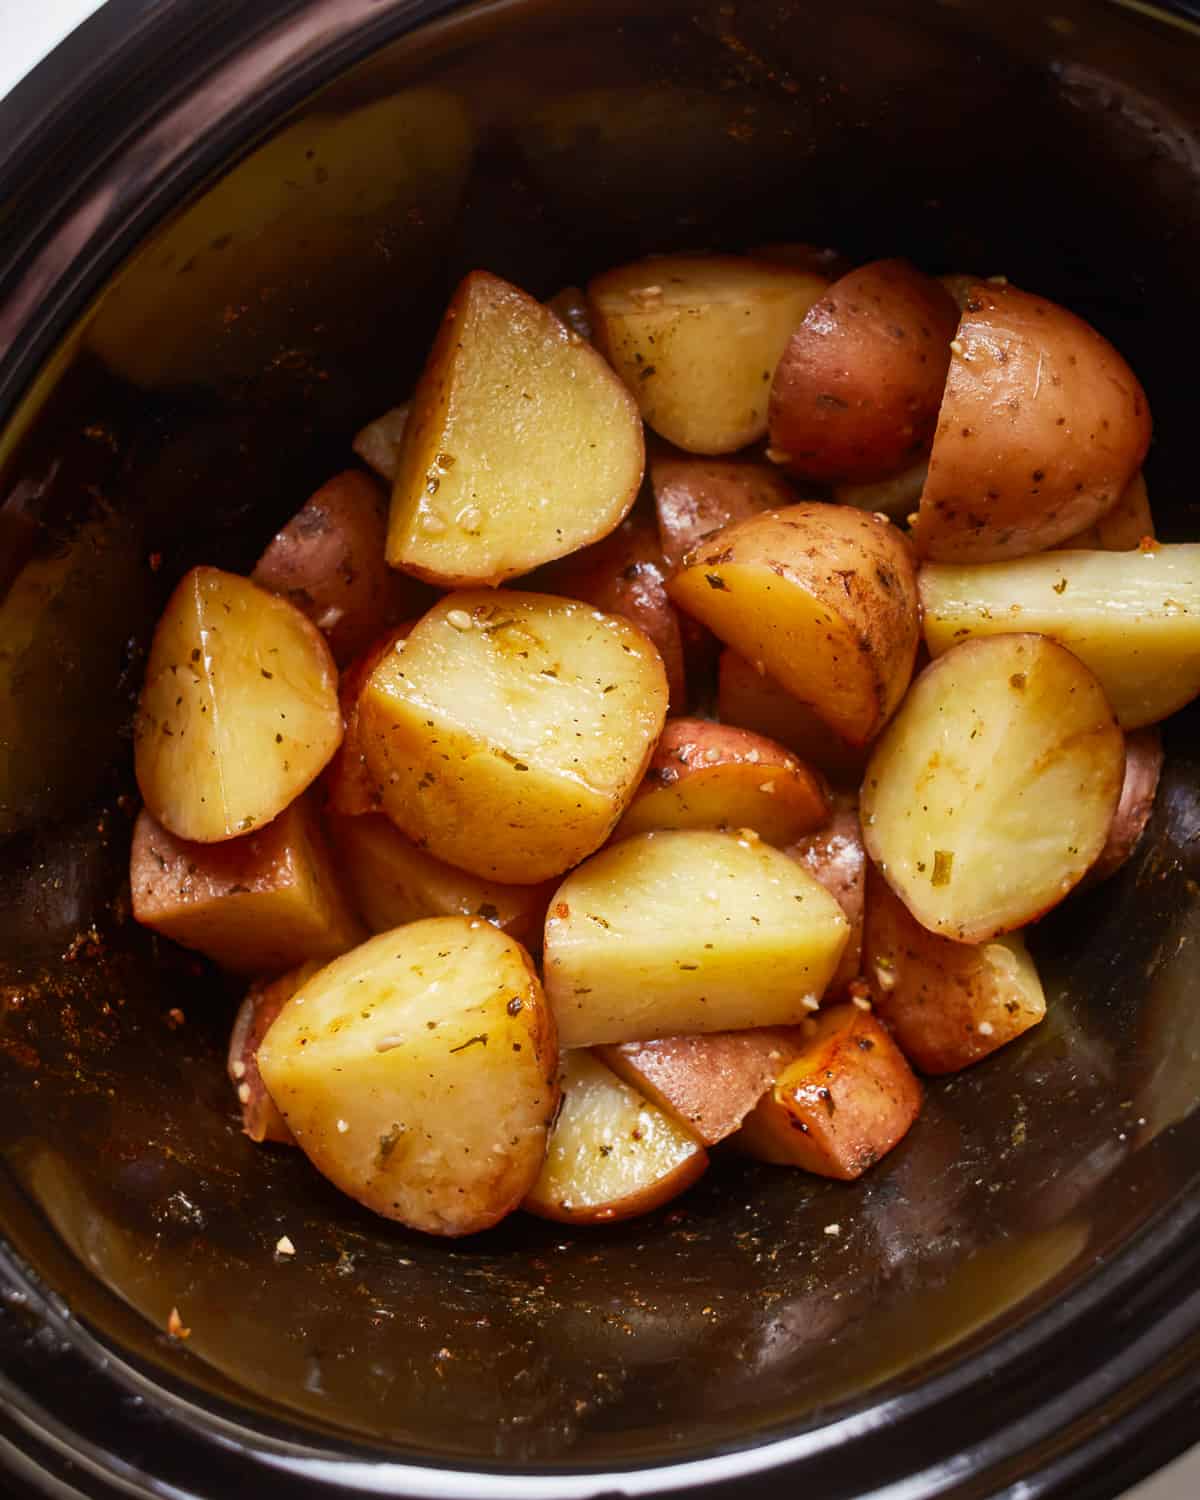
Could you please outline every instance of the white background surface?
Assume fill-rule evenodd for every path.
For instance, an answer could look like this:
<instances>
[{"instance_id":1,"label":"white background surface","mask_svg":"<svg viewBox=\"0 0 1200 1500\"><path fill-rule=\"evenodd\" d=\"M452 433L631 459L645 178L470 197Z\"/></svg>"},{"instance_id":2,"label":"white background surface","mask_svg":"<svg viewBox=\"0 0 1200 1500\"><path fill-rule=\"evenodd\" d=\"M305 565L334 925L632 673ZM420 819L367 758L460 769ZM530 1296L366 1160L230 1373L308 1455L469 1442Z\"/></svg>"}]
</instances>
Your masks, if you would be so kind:
<instances>
[{"instance_id":1,"label":"white background surface","mask_svg":"<svg viewBox=\"0 0 1200 1500\"><path fill-rule=\"evenodd\" d=\"M0 0L0 96L4 95L18 79L76 25L99 7L103 0ZM1196 1450L1130 1493L1125 1500L1200 1500L1200 1450Z\"/></svg>"}]
</instances>

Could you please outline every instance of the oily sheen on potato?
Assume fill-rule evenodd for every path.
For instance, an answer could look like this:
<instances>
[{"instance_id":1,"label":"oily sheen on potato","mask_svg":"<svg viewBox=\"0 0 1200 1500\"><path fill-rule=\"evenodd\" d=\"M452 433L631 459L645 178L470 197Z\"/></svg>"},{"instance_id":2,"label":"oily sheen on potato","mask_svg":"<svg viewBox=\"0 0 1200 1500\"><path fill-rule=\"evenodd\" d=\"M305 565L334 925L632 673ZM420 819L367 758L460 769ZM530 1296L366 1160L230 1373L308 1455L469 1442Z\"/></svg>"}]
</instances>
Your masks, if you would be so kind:
<instances>
[{"instance_id":1,"label":"oily sheen on potato","mask_svg":"<svg viewBox=\"0 0 1200 1500\"><path fill-rule=\"evenodd\" d=\"M394 483L387 541L388 562L442 587L494 585L605 536L619 523L635 500L644 470L643 434L635 403L604 360L546 308L509 283L478 270L464 279L450 304L413 398Z\"/></svg>"},{"instance_id":2,"label":"oily sheen on potato","mask_svg":"<svg viewBox=\"0 0 1200 1500\"><path fill-rule=\"evenodd\" d=\"M1008 635L963 643L925 669L880 741L867 768L860 808L866 850L915 919L930 930L961 942L981 942L1024 925L1059 902L1079 882L1103 848L1116 808L1124 774L1124 740L1099 682L1077 657L1044 636Z\"/></svg>"},{"instance_id":3,"label":"oily sheen on potato","mask_svg":"<svg viewBox=\"0 0 1200 1500\"><path fill-rule=\"evenodd\" d=\"M691 830L644 834L618 842L571 872L550 901L545 932L544 981L564 1048L794 1023L814 1008L839 963L849 927L837 901L789 857L754 837Z\"/></svg>"},{"instance_id":4,"label":"oily sheen on potato","mask_svg":"<svg viewBox=\"0 0 1200 1500\"><path fill-rule=\"evenodd\" d=\"M169 600L153 638L135 729L135 771L144 802L156 820L177 837L207 843L233 838L271 820L313 781L336 751L343 733L334 662L322 633L296 607L244 578L209 567L197 567L184 576Z\"/></svg>"},{"instance_id":5,"label":"oily sheen on potato","mask_svg":"<svg viewBox=\"0 0 1200 1500\"><path fill-rule=\"evenodd\" d=\"M258 1063L262 1077L291 1134L323 1175L373 1211L430 1233L461 1236L490 1226L519 1204L539 1175L558 1098L555 1028L530 961L521 946L480 919L445 917L419 921L371 939L309 979L285 1004L259 1046Z\"/></svg>"},{"instance_id":6,"label":"oily sheen on potato","mask_svg":"<svg viewBox=\"0 0 1200 1500\"><path fill-rule=\"evenodd\" d=\"M359 700L359 733L369 768L380 790L383 810L402 831L431 853L482 878L531 885L564 872L604 842L640 780L666 718L667 686L661 659L645 636L627 621L569 599L512 591L449 594L417 624L405 642L374 670Z\"/></svg>"}]
</instances>

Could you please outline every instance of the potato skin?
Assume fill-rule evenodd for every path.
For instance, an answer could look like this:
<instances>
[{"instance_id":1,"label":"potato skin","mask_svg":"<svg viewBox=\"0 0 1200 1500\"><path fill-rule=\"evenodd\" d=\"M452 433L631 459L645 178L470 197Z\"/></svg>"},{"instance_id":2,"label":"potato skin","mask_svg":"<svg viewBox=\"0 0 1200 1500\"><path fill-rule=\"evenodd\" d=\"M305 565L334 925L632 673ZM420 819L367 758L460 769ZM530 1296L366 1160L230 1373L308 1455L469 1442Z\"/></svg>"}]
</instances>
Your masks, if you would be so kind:
<instances>
[{"instance_id":1,"label":"potato skin","mask_svg":"<svg viewBox=\"0 0 1200 1500\"><path fill-rule=\"evenodd\" d=\"M800 498L792 487L771 465L739 459L705 458L683 453L659 441L648 445L648 473L654 497L663 558L670 567L676 567L688 552L701 545L710 534L765 510L787 507Z\"/></svg>"},{"instance_id":2,"label":"potato skin","mask_svg":"<svg viewBox=\"0 0 1200 1500\"><path fill-rule=\"evenodd\" d=\"M795 859L837 899L850 925L850 935L839 966L829 984L826 996L835 999L843 995L852 981L860 975L862 963L866 873L867 862L856 802L842 794L836 800L827 826L805 836L789 846L785 852Z\"/></svg>"},{"instance_id":3,"label":"potato skin","mask_svg":"<svg viewBox=\"0 0 1200 1500\"><path fill-rule=\"evenodd\" d=\"M1164 757L1160 731L1155 726L1128 734L1125 741L1125 773L1121 794L1105 846L1086 878L1088 883L1105 879L1116 873L1132 856L1152 814Z\"/></svg>"},{"instance_id":4,"label":"potato skin","mask_svg":"<svg viewBox=\"0 0 1200 1500\"><path fill-rule=\"evenodd\" d=\"M883 260L860 267L840 279L814 304L786 347L775 374L771 390L769 423L772 452L790 473L813 480L861 483L884 479L910 465L926 451L934 433L958 314L952 299L941 285L902 260Z\"/></svg>"},{"instance_id":5,"label":"potato skin","mask_svg":"<svg viewBox=\"0 0 1200 1500\"><path fill-rule=\"evenodd\" d=\"M258 1047L286 1002L321 966L313 961L271 982L257 981L247 993L237 1013L228 1049L227 1072L237 1094L242 1115L244 1133L255 1143L269 1142L295 1146L294 1138L270 1096L262 1079L257 1060Z\"/></svg>"},{"instance_id":6,"label":"potato skin","mask_svg":"<svg viewBox=\"0 0 1200 1500\"><path fill-rule=\"evenodd\" d=\"M367 766L358 728L358 700L367 681L377 665L407 637L416 621L408 621L379 639L341 672L338 693L343 722L343 739L322 776L327 811L346 816L361 816L377 811L381 800L379 787Z\"/></svg>"},{"instance_id":7,"label":"potato skin","mask_svg":"<svg viewBox=\"0 0 1200 1500\"><path fill-rule=\"evenodd\" d=\"M1151 417L1144 390L1123 358L1096 330L1063 307L1011 286L978 281L970 290L958 329L914 537L920 556L938 561L991 562L1052 548L1101 519L1117 503L1143 462L1151 434Z\"/></svg>"}]
</instances>

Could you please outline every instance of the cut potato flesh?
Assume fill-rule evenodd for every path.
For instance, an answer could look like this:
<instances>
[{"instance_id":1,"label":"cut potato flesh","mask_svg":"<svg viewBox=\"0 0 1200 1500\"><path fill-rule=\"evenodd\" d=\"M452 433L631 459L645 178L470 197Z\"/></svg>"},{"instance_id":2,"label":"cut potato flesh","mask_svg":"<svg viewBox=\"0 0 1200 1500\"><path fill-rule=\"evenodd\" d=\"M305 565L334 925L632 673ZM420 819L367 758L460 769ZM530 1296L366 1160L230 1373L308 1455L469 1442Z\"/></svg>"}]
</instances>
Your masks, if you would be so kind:
<instances>
[{"instance_id":1,"label":"cut potato flesh","mask_svg":"<svg viewBox=\"0 0 1200 1500\"><path fill-rule=\"evenodd\" d=\"M565 871L604 842L640 780L666 718L667 686L661 661L646 637L625 620L555 597L506 591L450 594L417 624L400 652L393 652L374 670L360 699L360 733L369 768L381 789L383 809L401 830L434 855L484 878L533 885Z\"/></svg>"},{"instance_id":2,"label":"cut potato flesh","mask_svg":"<svg viewBox=\"0 0 1200 1500\"><path fill-rule=\"evenodd\" d=\"M960 943L930 931L917 922L873 866L868 875L864 967L876 1009L913 1065L927 1075L955 1072L991 1054L1044 1019L1046 1000L1037 971L1019 932L976 945Z\"/></svg>"},{"instance_id":3,"label":"cut potato flesh","mask_svg":"<svg viewBox=\"0 0 1200 1500\"><path fill-rule=\"evenodd\" d=\"M768 464L734 459L704 459L675 451L658 443L648 452L648 471L654 495L662 553L667 564L673 567L713 532L767 510L784 508L797 502L798 492Z\"/></svg>"},{"instance_id":4,"label":"cut potato flesh","mask_svg":"<svg viewBox=\"0 0 1200 1500\"><path fill-rule=\"evenodd\" d=\"M1129 730L1155 723L1181 708L1200 693L1200 544L1158 545L1134 552L1080 551L1049 552L995 565L927 565L919 575L926 643L935 657L962 640L1017 631L1041 633L1056 640L1081 659L1098 678L1123 728Z\"/></svg>"},{"instance_id":5,"label":"cut potato flesh","mask_svg":"<svg viewBox=\"0 0 1200 1500\"><path fill-rule=\"evenodd\" d=\"M545 940L545 982L564 1047L795 1023L815 1008L839 962L849 927L836 899L784 854L755 838L698 830L646 834L621 841L582 865L564 881L550 903Z\"/></svg>"},{"instance_id":6,"label":"cut potato flesh","mask_svg":"<svg viewBox=\"0 0 1200 1500\"><path fill-rule=\"evenodd\" d=\"M409 402L389 410L357 432L352 444L354 452L390 485L394 481L399 465L399 459L411 409Z\"/></svg>"},{"instance_id":7,"label":"cut potato flesh","mask_svg":"<svg viewBox=\"0 0 1200 1500\"><path fill-rule=\"evenodd\" d=\"M923 671L874 752L863 786L861 812L866 850L914 917L928 929L959 941L980 942L1022 926L1058 903L1077 884L1104 847L1124 777L1124 741L1100 684L1079 659L1048 638L1035 635L1010 635L963 643Z\"/></svg>"},{"instance_id":8,"label":"cut potato flesh","mask_svg":"<svg viewBox=\"0 0 1200 1500\"><path fill-rule=\"evenodd\" d=\"M708 1157L696 1138L642 1096L586 1050L567 1053L562 1070L562 1106L552 1132L541 1174L522 1206L538 1216L567 1223L612 1222L644 1214L677 1196L701 1175L707 1166Z\"/></svg>"},{"instance_id":9,"label":"cut potato flesh","mask_svg":"<svg viewBox=\"0 0 1200 1500\"><path fill-rule=\"evenodd\" d=\"M588 299L597 344L633 393L647 425L685 451L711 455L733 452L761 438L766 432L771 377L790 336L828 284L826 278L803 269L731 256L662 256L620 267L591 281Z\"/></svg>"},{"instance_id":10,"label":"cut potato flesh","mask_svg":"<svg viewBox=\"0 0 1200 1500\"><path fill-rule=\"evenodd\" d=\"M450 305L413 398L393 492L387 549L389 563L444 587L497 584L605 536L621 521L636 497L642 479L644 451L642 427L632 398L595 350L542 305L499 278L477 271L465 278Z\"/></svg>"},{"instance_id":11,"label":"cut potato flesh","mask_svg":"<svg viewBox=\"0 0 1200 1500\"><path fill-rule=\"evenodd\" d=\"M527 956L519 945L484 921L449 917L426 920L377 936L322 970L290 998L258 1048L261 1075L298 1144L326 1178L375 1212L431 1233L457 1236L489 1227L518 1205L538 1177L558 1097L554 1024Z\"/></svg>"},{"instance_id":12,"label":"cut potato flesh","mask_svg":"<svg viewBox=\"0 0 1200 1500\"><path fill-rule=\"evenodd\" d=\"M262 1079L257 1060L258 1046L289 998L320 969L320 963L313 961L271 982L259 981L251 987L238 1010L228 1048L227 1071L236 1093L241 1111L244 1133L257 1144L267 1141L294 1146L294 1138L270 1096Z\"/></svg>"},{"instance_id":13,"label":"cut potato flesh","mask_svg":"<svg viewBox=\"0 0 1200 1500\"><path fill-rule=\"evenodd\" d=\"M1140 471L1122 494L1118 503L1095 523L1063 542L1060 550L1087 550L1134 551L1145 542L1155 540L1156 533L1144 476Z\"/></svg>"},{"instance_id":14,"label":"cut potato flesh","mask_svg":"<svg viewBox=\"0 0 1200 1500\"><path fill-rule=\"evenodd\" d=\"M828 987L829 996L840 996L861 972L866 870L867 863L857 809L853 801L840 796L827 826L798 840L785 851L797 861L837 899L850 926L849 937L838 968Z\"/></svg>"},{"instance_id":15,"label":"cut potato flesh","mask_svg":"<svg viewBox=\"0 0 1200 1500\"><path fill-rule=\"evenodd\" d=\"M144 801L155 819L179 838L208 843L236 837L271 820L313 781L335 752L343 735L334 662L322 634L298 609L246 579L213 568L199 567L187 574L171 596L154 636L136 724L135 769Z\"/></svg>"},{"instance_id":16,"label":"cut potato flesh","mask_svg":"<svg viewBox=\"0 0 1200 1500\"><path fill-rule=\"evenodd\" d=\"M339 700L344 726L343 740L322 778L327 810L340 815L353 816L364 815L378 810L381 804L380 789L367 765L359 731L359 699L367 681L377 665L406 638L415 622L409 621L384 636L342 672L339 684Z\"/></svg>"}]
</instances>

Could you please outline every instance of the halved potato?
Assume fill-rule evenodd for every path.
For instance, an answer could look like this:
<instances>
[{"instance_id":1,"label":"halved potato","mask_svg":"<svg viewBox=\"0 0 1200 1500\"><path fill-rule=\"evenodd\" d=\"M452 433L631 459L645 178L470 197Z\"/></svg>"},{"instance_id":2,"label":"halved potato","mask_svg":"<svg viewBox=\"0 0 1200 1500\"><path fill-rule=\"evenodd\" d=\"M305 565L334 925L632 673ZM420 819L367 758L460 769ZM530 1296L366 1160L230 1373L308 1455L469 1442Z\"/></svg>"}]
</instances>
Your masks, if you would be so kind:
<instances>
[{"instance_id":1,"label":"halved potato","mask_svg":"<svg viewBox=\"0 0 1200 1500\"><path fill-rule=\"evenodd\" d=\"M294 1138L266 1089L258 1067L257 1055L259 1044L289 998L321 968L320 963L313 961L272 981L258 981L253 984L240 1005L231 1035L227 1058L227 1071L238 1098L245 1134L256 1143L269 1142L294 1146Z\"/></svg>"},{"instance_id":2,"label":"halved potato","mask_svg":"<svg viewBox=\"0 0 1200 1500\"><path fill-rule=\"evenodd\" d=\"M381 789L382 807L400 830L436 856L484 878L532 885L561 873L603 843L639 783L664 723L668 689L661 661L647 637L626 621L574 601L506 590L449 595L417 623L400 652L392 652L375 668L360 698L360 732L370 770Z\"/></svg>"},{"instance_id":3,"label":"halved potato","mask_svg":"<svg viewBox=\"0 0 1200 1500\"><path fill-rule=\"evenodd\" d=\"M915 571L907 540L895 527L875 515L845 507L813 502L755 516L713 535L668 579L668 591L677 604L773 677L848 742L861 746L873 738L892 715L910 681L920 632Z\"/></svg>"},{"instance_id":4,"label":"halved potato","mask_svg":"<svg viewBox=\"0 0 1200 1500\"><path fill-rule=\"evenodd\" d=\"M340 857L346 881L371 932L381 932L427 917L458 915L483 918L529 948L539 948L548 903L555 884L509 885L481 879L433 857L413 844L386 817L370 815L330 818L330 833Z\"/></svg>"},{"instance_id":5,"label":"halved potato","mask_svg":"<svg viewBox=\"0 0 1200 1500\"><path fill-rule=\"evenodd\" d=\"M179 838L209 843L232 838L270 821L318 776L343 738L336 669L323 635L296 607L246 579L205 566L187 573L171 596L154 634L135 729L135 770L143 798L154 819Z\"/></svg>"},{"instance_id":6,"label":"halved potato","mask_svg":"<svg viewBox=\"0 0 1200 1500\"><path fill-rule=\"evenodd\" d=\"M585 1050L566 1053L562 1071L562 1107L554 1124L541 1173L522 1206L536 1216L567 1223L609 1223L647 1213L681 1193L701 1175L709 1163L706 1152L694 1137Z\"/></svg>"},{"instance_id":7,"label":"halved potato","mask_svg":"<svg viewBox=\"0 0 1200 1500\"><path fill-rule=\"evenodd\" d=\"M888 1033L870 1012L848 1004L826 1009L806 1026L807 1036L800 1054L784 1069L745 1122L736 1140L748 1154L763 1160L843 1180L855 1180L898 1144L918 1117L922 1102L921 1086Z\"/></svg>"},{"instance_id":8,"label":"halved potato","mask_svg":"<svg viewBox=\"0 0 1200 1500\"><path fill-rule=\"evenodd\" d=\"M958 329L914 536L920 555L944 562L995 562L1054 547L1099 519L1115 505L1140 468L1150 440L1151 420L1145 394L1126 362L1094 328L1060 306L1006 284L978 281L970 290Z\"/></svg>"},{"instance_id":9,"label":"halved potato","mask_svg":"<svg viewBox=\"0 0 1200 1500\"><path fill-rule=\"evenodd\" d=\"M680 453L657 443L648 449L648 472L654 496L662 553L668 565L674 567L712 532L766 510L794 505L798 497L792 486L768 464L742 459L707 459Z\"/></svg>"},{"instance_id":10,"label":"halved potato","mask_svg":"<svg viewBox=\"0 0 1200 1500\"><path fill-rule=\"evenodd\" d=\"M828 284L826 277L780 264L740 257L675 255L656 257L617 268L592 280L586 292L597 345L632 391L648 426L679 447L692 453L721 454L735 451L765 435L771 377L790 336Z\"/></svg>"},{"instance_id":11,"label":"halved potato","mask_svg":"<svg viewBox=\"0 0 1200 1500\"><path fill-rule=\"evenodd\" d=\"M709 1147L733 1133L795 1054L802 1042L802 1029L784 1027L673 1037L598 1047L597 1055L621 1078Z\"/></svg>"},{"instance_id":12,"label":"halved potato","mask_svg":"<svg viewBox=\"0 0 1200 1500\"><path fill-rule=\"evenodd\" d=\"M1089 550L1132 551L1155 539L1156 533L1145 480L1140 470L1122 494L1116 505L1106 512L1097 522L1072 536L1061 544L1061 550Z\"/></svg>"},{"instance_id":13,"label":"halved potato","mask_svg":"<svg viewBox=\"0 0 1200 1500\"><path fill-rule=\"evenodd\" d=\"M359 698L374 668L402 643L411 631L416 621L408 621L382 637L342 671L338 691L344 729L342 742L326 769L322 780L328 811L341 815L358 816L377 811L381 804L381 789L367 765L359 728Z\"/></svg>"},{"instance_id":14,"label":"halved potato","mask_svg":"<svg viewBox=\"0 0 1200 1500\"><path fill-rule=\"evenodd\" d=\"M1127 735L1125 742L1125 773L1119 801L1103 850L1088 874L1088 881L1106 879L1122 867L1132 855L1152 814L1164 757L1161 736L1157 728L1147 728Z\"/></svg>"},{"instance_id":15,"label":"halved potato","mask_svg":"<svg viewBox=\"0 0 1200 1500\"><path fill-rule=\"evenodd\" d=\"M856 802L840 795L835 801L831 818L826 826L797 840L785 851L795 859L836 898L849 924L849 937L839 965L828 986L827 995L837 997L861 974L866 872L867 863Z\"/></svg>"},{"instance_id":16,"label":"halved potato","mask_svg":"<svg viewBox=\"0 0 1200 1500\"><path fill-rule=\"evenodd\" d=\"M823 772L835 785L858 785L869 756L869 747L852 746L822 721L811 708L784 690L771 676L728 647L721 652L718 667L718 716L723 723L739 726L770 738L792 750L801 760Z\"/></svg>"},{"instance_id":17,"label":"halved potato","mask_svg":"<svg viewBox=\"0 0 1200 1500\"><path fill-rule=\"evenodd\" d=\"M353 451L390 485L394 481L399 464L399 457L412 406L407 402L388 411L362 428L355 436L352 443Z\"/></svg>"},{"instance_id":18,"label":"halved potato","mask_svg":"<svg viewBox=\"0 0 1200 1500\"><path fill-rule=\"evenodd\" d=\"M820 826L830 815L829 793L821 777L793 757L783 746L754 733L701 719L681 718L668 721L644 778L616 830L617 839L655 830L678 829L751 828L770 843L784 845Z\"/></svg>"},{"instance_id":19,"label":"halved potato","mask_svg":"<svg viewBox=\"0 0 1200 1500\"><path fill-rule=\"evenodd\" d=\"M816 301L789 340L776 369L770 391L770 438L773 458L793 474L814 480L864 483L884 479L909 467L927 451L933 436L958 315L952 299L938 283L903 260L883 260L857 268L837 281Z\"/></svg>"},{"instance_id":20,"label":"halved potato","mask_svg":"<svg viewBox=\"0 0 1200 1500\"><path fill-rule=\"evenodd\" d=\"M929 564L921 569L920 586L926 643L935 658L960 641L1014 631L1036 632L1053 638L1081 659L1099 680L1123 728L1129 730L1155 723L1181 708L1200 693L1200 544L1156 545L1134 552L1077 551L1049 552L1000 564L982 565Z\"/></svg>"},{"instance_id":21,"label":"halved potato","mask_svg":"<svg viewBox=\"0 0 1200 1500\"><path fill-rule=\"evenodd\" d=\"M923 460L886 479L863 483L844 483L833 486L833 497L836 502L861 509L884 514L898 523L905 523L918 504L928 473L927 461Z\"/></svg>"},{"instance_id":22,"label":"halved potato","mask_svg":"<svg viewBox=\"0 0 1200 1500\"><path fill-rule=\"evenodd\" d=\"M1124 774L1124 741L1100 684L1079 659L1048 638L1035 635L1010 635L963 643L935 661L920 676L874 752L862 788L861 813L866 850L913 916L928 929L961 942L977 943L1023 926L1059 902L1083 876L1103 849L1116 808Z\"/></svg>"},{"instance_id":23,"label":"halved potato","mask_svg":"<svg viewBox=\"0 0 1200 1500\"><path fill-rule=\"evenodd\" d=\"M755 838L700 830L645 834L618 842L570 873L551 900L545 932L544 982L564 1047L795 1023L814 1007L836 969L847 939L848 923L834 898L784 854Z\"/></svg>"},{"instance_id":24,"label":"halved potato","mask_svg":"<svg viewBox=\"0 0 1200 1500\"><path fill-rule=\"evenodd\" d=\"M304 797L256 832L212 846L176 839L143 809L134 827L130 867L133 915L137 921L239 973L276 974L311 959L329 959L356 945L364 931L345 897L325 843L312 799Z\"/></svg>"},{"instance_id":25,"label":"halved potato","mask_svg":"<svg viewBox=\"0 0 1200 1500\"><path fill-rule=\"evenodd\" d=\"M478 270L464 279L450 304L415 392L393 491L386 557L393 566L444 587L498 584L609 534L630 509L641 483L644 458L643 434L635 403L596 351L549 311L517 288Z\"/></svg>"},{"instance_id":26,"label":"halved potato","mask_svg":"<svg viewBox=\"0 0 1200 1500\"><path fill-rule=\"evenodd\" d=\"M920 1072L934 1075L959 1071L1002 1047L1045 1018L1046 1004L1039 976L1020 933L1014 932L977 945L958 942L929 931L914 919L877 870L872 866L867 877L867 909L863 965L877 1013L891 1030L905 1055Z\"/></svg>"},{"instance_id":27,"label":"halved potato","mask_svg":"<svg viewBox=\"0 0 1200 1500\"><path fill-rule=\"evenodd\" d=\"M593 335L585 294L581 288L570 285L563 288L548 300L546 305L567 327L579 337L590 342Z\"/></svg>"},{"instance_id":28,"label":"halved potato","mask_svg":"<svg viewBox=\"0 0 1200 1500\"><path fill-rule=\"evenodd\" d=\"M554 1022L527 954L518 944L481 919L446 917L420 921L371 939L309 979L286 1003L258 1049L262 1078L300 1148L333 1184L382 1216L437 1235L464 1235L493 1225L521 1202L539 1175L558 1098Z\"/></svg>"}]
</instances>

